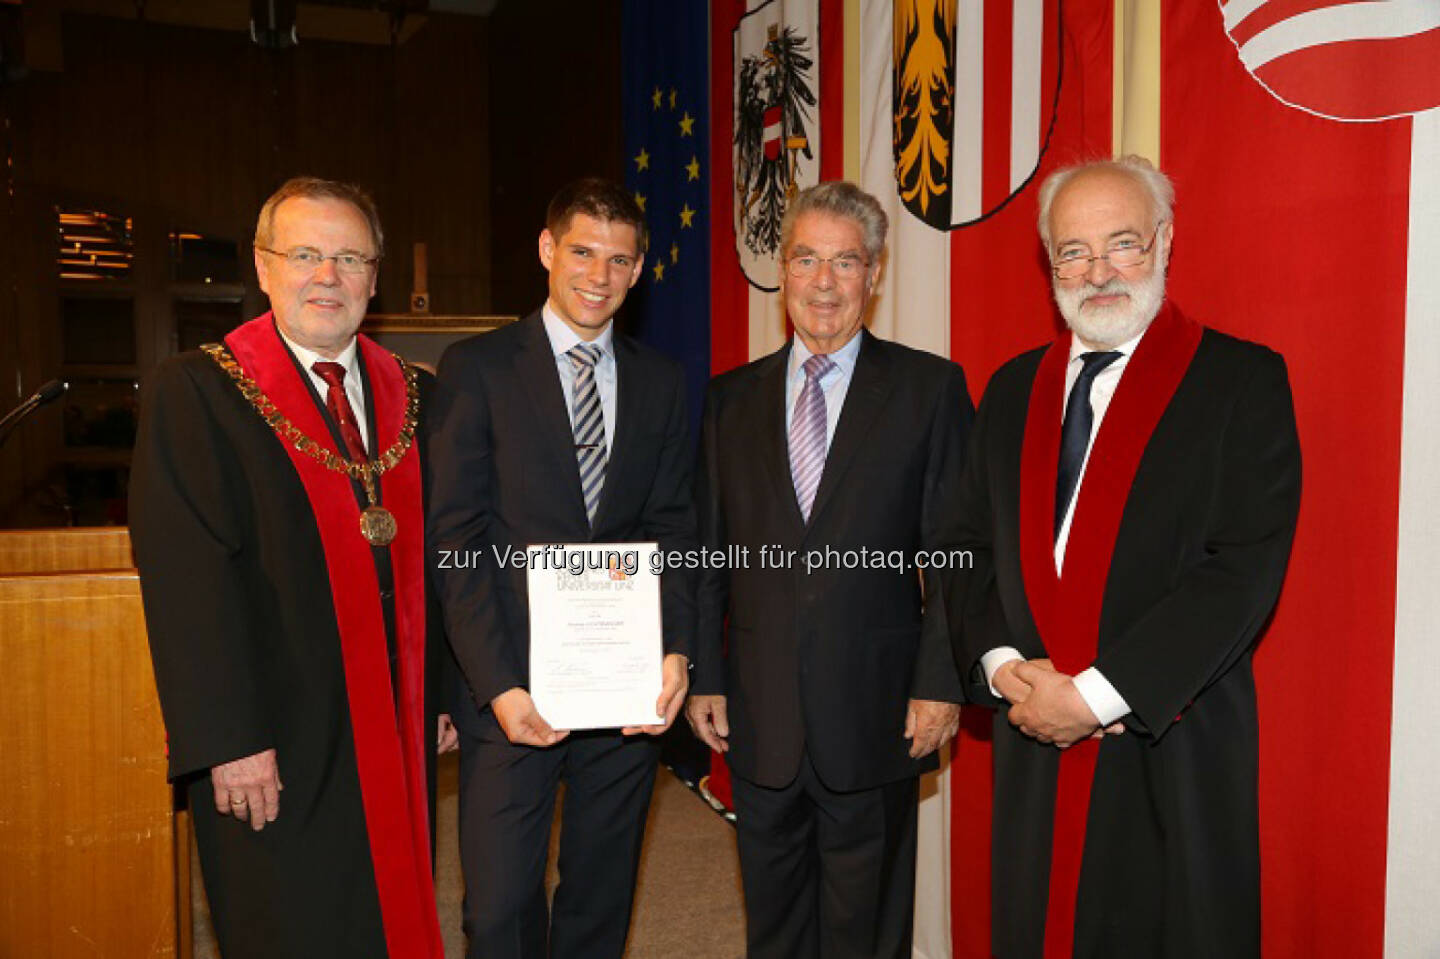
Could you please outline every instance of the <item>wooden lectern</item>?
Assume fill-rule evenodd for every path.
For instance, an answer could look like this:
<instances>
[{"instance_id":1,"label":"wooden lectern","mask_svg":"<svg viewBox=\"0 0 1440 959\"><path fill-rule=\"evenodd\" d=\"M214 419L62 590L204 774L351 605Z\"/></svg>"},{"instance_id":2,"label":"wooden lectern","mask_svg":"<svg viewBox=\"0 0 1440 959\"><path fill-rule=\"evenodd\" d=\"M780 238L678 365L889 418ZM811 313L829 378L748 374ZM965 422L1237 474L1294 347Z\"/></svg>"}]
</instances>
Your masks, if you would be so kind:
<instances>
[{"instance_id":1,"label":"wooden lectern","mask_svg":"<svg viewBox=\"0 0 1440 959\"><path fill-rule=\"evenodd\" d=\"M167 783L164 731L150 663L137 573L132 562L127 529L0 530L0 796L0 957L189 957L189 822L176 825L171 787Z\"/></svg>"}]
</instances>

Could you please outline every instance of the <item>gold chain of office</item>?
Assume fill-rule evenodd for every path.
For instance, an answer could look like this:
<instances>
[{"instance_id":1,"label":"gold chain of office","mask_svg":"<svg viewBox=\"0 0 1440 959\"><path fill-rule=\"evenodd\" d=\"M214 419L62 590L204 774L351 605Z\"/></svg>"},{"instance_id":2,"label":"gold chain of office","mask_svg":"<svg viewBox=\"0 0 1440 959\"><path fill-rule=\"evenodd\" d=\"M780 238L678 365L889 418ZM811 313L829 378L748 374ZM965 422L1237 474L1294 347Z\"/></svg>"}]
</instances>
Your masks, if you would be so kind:
<instances>
[{"instance_id":1,"label":"gold chain of office","mask_svg":"<svg viewBox=\"0 0 1440 959\"><path fill-rule=\"evenodd\" d=\"M293 424L274 404L245 372L222 344L205 344L200 347L231 377L244 397L280 439L332 471L342 473L363 484L369 505L362 511L360 519L361 533L371 545L384 546L393 541L398 529L393 513L378 505L375 489L376 479L399 463L413 444L420 406L418 380L415 369L397 355L392 355L403 372L406 382L406 408L397 440L377 458L358 462L345 459L318 443Z\"/></svg>"}]
</instances>

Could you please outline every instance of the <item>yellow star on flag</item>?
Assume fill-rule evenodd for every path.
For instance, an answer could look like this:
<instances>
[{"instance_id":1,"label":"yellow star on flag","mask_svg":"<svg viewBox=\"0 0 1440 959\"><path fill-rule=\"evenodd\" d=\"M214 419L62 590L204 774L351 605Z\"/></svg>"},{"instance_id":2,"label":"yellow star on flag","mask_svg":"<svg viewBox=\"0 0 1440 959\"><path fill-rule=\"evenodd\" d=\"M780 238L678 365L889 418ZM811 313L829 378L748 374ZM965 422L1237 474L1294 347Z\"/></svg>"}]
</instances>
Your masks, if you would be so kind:
<instances>
[{"instance_id":1,"label":"yellow star on flag","mask_svg":"<svg viewBox=\"0 0 1440 959\"><path fill-rule=\"evenodd\" d=\"M669 92L669 106L672 110L675 108L677 99L677 90L672 87Z\"/></svg>"},{"instance_id":2,"label":"yellow star on flag","mask_svg":"<svg viewBox=\"0 0 1440 959\"><path fill-rule=\"evenodd\" d=\"M637 172L649 169L650 156L646 150L642 147L640 153L633 158L637 165Z\"/></svg>"},{"instance_id":3,"label":"yellow star on flag","mask_svg":"<svg viewBox=\"0 0 1440 959\"><path fill-rule=\"evenodd\" d=\"M652 101L652 108L658 110L662 104L662 91L658 86L653 90Z\"/></svg>"},{"instance_id":4,"label":"yellow star on flag","mask_svg":"<svg viewBox=\"0 0 1440 959\"><path fill-rule=\"evenodd\" d=\"M665 267L663 261L657 261L652 268L656 282L663 282L664 271Z\"/></svg>"},{"instance_id":5,"label":"yellow star on flag","mask_svg":"<svg viewBox=\"0 0 1440 959\"><path fill-rule=\"evenodd\" d=\"M637 191L634 196L636 203L642 212L645 212L647 198L642 194Z\"/></svg>"},{"instance_id":6,"label":"yellow star on flag","mask_svg":"<svg viewBox=\"0 0 1440 959\"><path fill-rule=\"evenodd\" d=\"M672 243L671 249L670 251L672 263L678 263L679 250L678 243Z\"/></svg>"},{"instance_id":7,"label":"yellow star on flag","mask_svg":"<svg viewBox=\"0 0 1440 959\"><path fill-rule=\"evenodd\" d=\"M679 212L682 227L693 227L692 219L696 211L690 208L687 202Z\"/></svg>"},{"instance_id":8,"label":"yellow star on flag","mask_svg":"<svg viewBox=\"0 0 1440 959\"><path fill-rule=\"evenodd\" d=\"M685 111L679 123L681 136L688 136L693 135L693 129L694 119Z\"/></svg>"},{"instance_id":9,"label":"yellow star on flag","mask_svg":"<svg viewBox=\"0 0 1440 959\"><path fill-rule=\"evenodd\" d=\"M696 156L692 156L691 162L684 167L687 172L687 180L691 181L698 180L700 175L700 165Z\"/></svg>"}]
</instances>

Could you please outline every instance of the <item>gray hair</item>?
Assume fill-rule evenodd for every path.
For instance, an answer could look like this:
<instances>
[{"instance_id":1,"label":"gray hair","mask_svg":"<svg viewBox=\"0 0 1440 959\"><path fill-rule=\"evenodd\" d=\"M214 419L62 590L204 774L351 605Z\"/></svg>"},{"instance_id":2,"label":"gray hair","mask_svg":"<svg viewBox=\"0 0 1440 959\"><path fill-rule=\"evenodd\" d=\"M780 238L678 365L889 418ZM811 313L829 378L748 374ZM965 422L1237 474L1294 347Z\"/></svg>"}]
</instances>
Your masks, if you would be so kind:
<instances>
[{"instance_id":1,"label":"gray hair","mask_svg":"<svg viewBox=\"0 0 1440 959\"><path fill-rule=\"evenodd\" d=\"M258 216L254 242L257 247L270 248L273 243L273 233L276 210L286 200L295 198L339 200L351 204L367 222L375 245L375 257L383 256L383 232L375 203L366 191L354 184L314 177L303 176L289 179L266 200Z\"/></svg>"},{"instance_id":2,"label":"gray hair","mask_svg":"<svg viewBox=\"0 0 1440 959\"><path fill-rule=\"evenodd\" d=\"M790 248L796 222L801 215L812 212L819 212L846 218L856 222L862 230L866 254L872 265L878 261L884 249L889 219L877 199L849 181L829 181L806 188L796 195L787 208L781 223L781 248L782 254Z\"/></svg>"},{"instance_id":3,"label":"gray hair","mask_svg":"<svg viewBox=\"0 0 1440 959\"><path fill-rule=\"evenodd\" d=\"M1038 226L1040 237L1048 250L1051 241L1049 219L1054 198L1069 181L1081 173L1099 169L1110 170L1127 176L1144 189L1156 214L1156 223L1173 220L1174 188L1169 178L1144 157L1131 154L1114 159L1082 162L1054 170L1040 185Z\"/></svg>"}]
</instances>

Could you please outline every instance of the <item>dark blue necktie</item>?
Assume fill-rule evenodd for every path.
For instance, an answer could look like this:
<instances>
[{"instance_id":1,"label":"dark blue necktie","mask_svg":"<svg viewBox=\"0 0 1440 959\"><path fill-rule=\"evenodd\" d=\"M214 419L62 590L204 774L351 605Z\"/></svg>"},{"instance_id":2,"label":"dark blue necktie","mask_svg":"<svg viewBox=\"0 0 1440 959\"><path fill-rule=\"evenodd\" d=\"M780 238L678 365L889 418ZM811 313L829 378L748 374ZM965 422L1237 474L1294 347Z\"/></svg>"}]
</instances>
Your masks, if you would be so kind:
<instances>
[{"instance_id":1,"label":"dark blue necktie","mask_svg":"<svg viewBox=\"0 0 1440 959\"><path fill-rule=\"evenodd\" d=\"M1080 357L1083 367L1071 389L1063 421L1056 492L1054 530L1057 539L1072 497L1075 493L1089 443L1093 422L1093 411L1090 400L1093 381L1100 372L1122 356L1119 351L1082 353Z\"/></svg>"}]
</instances>

